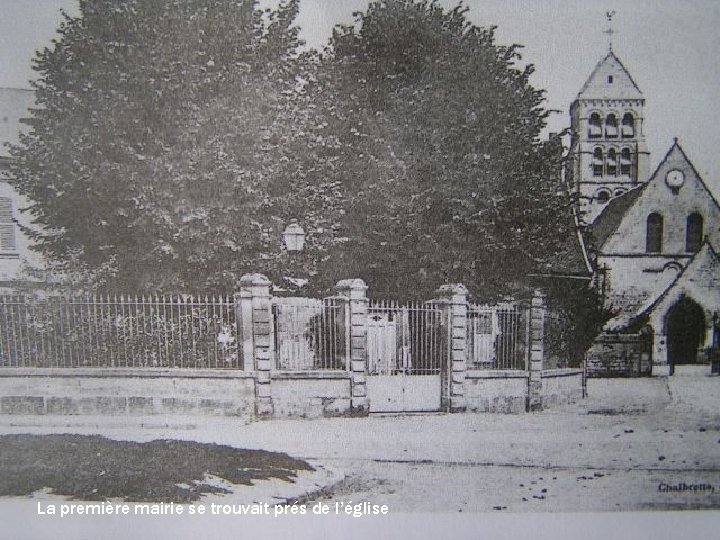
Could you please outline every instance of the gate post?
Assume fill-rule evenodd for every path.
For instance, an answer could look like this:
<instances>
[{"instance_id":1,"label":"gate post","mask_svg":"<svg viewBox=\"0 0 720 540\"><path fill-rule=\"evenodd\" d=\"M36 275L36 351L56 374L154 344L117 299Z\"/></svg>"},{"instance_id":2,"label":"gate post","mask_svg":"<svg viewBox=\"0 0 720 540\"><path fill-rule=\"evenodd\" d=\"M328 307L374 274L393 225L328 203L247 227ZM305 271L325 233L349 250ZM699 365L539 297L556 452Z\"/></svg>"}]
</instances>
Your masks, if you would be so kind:
<instances>
[{"instance_id":1,"label":"gate post","mask_svg":"<svg viewBox=\"0 0 720 540\"><path fill-rule=\"evenodd\" d=\"M439 288L437 293L443 306L444 316L448 326L448 364L441 372L441 405L444 410L451 412L464 412L467 407L464 390L467 366L467 316L468 306L467 302L468 290L463 284L448 284Z\"/></svg>"},{"instance_id":2,"label":"gate post","mask_svg":"<svg viewBox=\"0 0 720 540\"><path fill-rule=\"evenodd\" d=\"M274 412L271 389L271 372L274 360L271 349L273 337L271 306L270 281L262 274L244 274L239 281L240 292L235 295L236 302L235 307L240 340L242 344L244 371L255 371L255 411L257 416L272 416Z\"/></svg>"},{"instance_id":3,"label":"gate post","mask_svg":"<svg viewBox=\"0 0 720 540\"><path fill-rule=\"evenodd\" d=\"M544 347L545 319L547 312L546 296L545 292L540 289L535 289L533 296L530 311L530 357L528 375L528 392L527 411L533 411L542 410L542 373L544 361Z\"/></svg>"},{"instance_id":4,"label":"gate post","mask_svg":"<svg viewBox=\"0 0 720 540\"><path fill-rule=\"evenodd\" d=\"M339 281L336 285L336 290L339 295L345 298L350 308L345 312L349 314L349 319L346 323L346 332L349 332L349 342L350 348L349 353L351 381L351 410L353 414L366 415L369 411L369 403L366 384L368 356L367 343L367 332L368 300L366 294L367 286L362 279L347 279Z\"/></svg>"}]
</instances>

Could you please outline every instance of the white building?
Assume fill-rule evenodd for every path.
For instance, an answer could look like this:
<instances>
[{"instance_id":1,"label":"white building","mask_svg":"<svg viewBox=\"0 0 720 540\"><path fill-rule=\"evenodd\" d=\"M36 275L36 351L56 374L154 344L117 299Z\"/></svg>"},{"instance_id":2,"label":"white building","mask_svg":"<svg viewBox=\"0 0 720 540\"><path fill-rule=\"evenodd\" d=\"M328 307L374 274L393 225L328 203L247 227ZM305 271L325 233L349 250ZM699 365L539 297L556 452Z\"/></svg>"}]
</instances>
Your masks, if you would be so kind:
<instances>
[{"instance_id":1,"label":"white building","mask_svg":"<svg viewBox=\"0 0 720 540\"><path fill-rule=\"evenodd\" d=\"M10 159L8 144L18 143L20 131L25 127L19 120L28 116L28 111L33 103L34 96L32 90L12 88L0 88L0 288L9 287L19 280L24 281L28 277L26 271L28 267L37 268L42 266L42 258L37 254L29 250L30 240L21 230L21 226L30 226L30 219L28 214L21 212L21 209L27 206L27 201L16 193L7 181Z\"/></svg>"}]
</instances>

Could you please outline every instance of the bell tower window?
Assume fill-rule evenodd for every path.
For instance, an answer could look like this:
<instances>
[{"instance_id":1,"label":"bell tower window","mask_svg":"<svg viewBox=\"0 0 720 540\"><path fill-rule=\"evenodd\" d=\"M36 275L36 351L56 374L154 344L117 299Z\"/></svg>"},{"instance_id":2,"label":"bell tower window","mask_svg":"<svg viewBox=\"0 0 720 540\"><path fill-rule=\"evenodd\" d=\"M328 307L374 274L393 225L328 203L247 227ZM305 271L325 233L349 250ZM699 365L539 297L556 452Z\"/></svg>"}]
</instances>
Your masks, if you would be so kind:
<instances>
[{"instance_id":1,"label":"bell tower window","mask_svg":"<svg viewBox=\"0 0 720 540\"><path fill-rule=\"evenodd\" d=\"M633 116L631 113L627 113L623 116L622 123L622 138L631 138L635 136L635 121Z\"/></svg>"},{"instance_id":2,"label":"bell tower window","mask_svg":"<svg viewBox=\"0 0 720 540\"><path fill-rule=\"evenodd\" d=\"M622 148L620 156L620 175L630 176L632 171L632 156L630 148L624 147L626 148Z\"/></svg>"},{"instance_id":3,"label":"bell tower window","mask_svg":"<svg viewBox=\"0 0 720 540\"><path fill-rule=\"evenodd\" d=\"M607 153L606 170L606 176L616 176L617 172L617 153L614 148L610 148Z\"/></svg>"},{"instance_id":4,"label":"bell tower window","mask_svg":"<svg viewBox=\"0 0 720 540\"><path fill-rule=\"evenodd\" d=\"M590 139L602 137L602 120L600 114L596 113L592 113L589 119L588 136Z\"/></svg>"},{"instance_id":5,"label":"bell tower window","mask_svg":"<svg viewBox=\"0 0 720 540\"><path fill-rule=\"evenodd\" d=\"M617 118L614 114L610 114L606 116L605 129L605 136L608 138L616 138L618 135L618 125Z\"/></svg>"},{"instance_id":6,"label":"bell tower window","mask_svg":"<svg viewBox=\"0 0 720 540\"><path fill-rule=\"evenodd\" d=\"M604 176L603 175L604 157L602 148L598 147L594 149L593 155L592 168L593 172L593 176L598 177Z\"/></svg>"}]
</instances>

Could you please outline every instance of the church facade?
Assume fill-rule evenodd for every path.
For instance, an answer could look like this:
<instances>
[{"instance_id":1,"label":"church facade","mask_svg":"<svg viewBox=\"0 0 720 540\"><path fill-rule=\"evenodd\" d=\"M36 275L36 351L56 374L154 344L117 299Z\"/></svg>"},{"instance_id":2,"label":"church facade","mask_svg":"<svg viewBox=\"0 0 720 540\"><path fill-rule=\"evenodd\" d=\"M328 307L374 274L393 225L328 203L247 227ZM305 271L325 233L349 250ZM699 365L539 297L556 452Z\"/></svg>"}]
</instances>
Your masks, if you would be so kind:
<instances>
[{"instance_id":1,"label":"church facade","mask_svg":"<svg viewBox=\"0 0 720 540\"><path fill-rule=\"evenodd\" d=\"M587 357L588 375L596 376L670 375L676 365L706 361L713 349L718 347L718 314L720 310L720 258L716 250L720 243L720 204L677 140L651 175L648 170L649 154L645 140L644 96L617 55L611 51L595 68L570 108L572 137L566 174L577 200L578 220L592 260L596 286L611 317Z\"/></svg>"}]
</instances>

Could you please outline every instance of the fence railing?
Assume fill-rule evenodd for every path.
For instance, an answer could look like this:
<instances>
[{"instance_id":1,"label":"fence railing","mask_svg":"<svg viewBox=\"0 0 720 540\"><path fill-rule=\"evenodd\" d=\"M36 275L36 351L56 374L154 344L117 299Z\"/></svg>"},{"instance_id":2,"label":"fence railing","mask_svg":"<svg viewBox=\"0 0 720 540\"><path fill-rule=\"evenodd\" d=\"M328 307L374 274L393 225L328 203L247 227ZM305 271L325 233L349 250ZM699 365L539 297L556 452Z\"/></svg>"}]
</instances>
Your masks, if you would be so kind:
<instances>
[{"instance_id":1,"label":"fence railing","mask_svg":"<svg viewBox=\"0 0 720 540\"><path fill-rule=\"evenodd\" d=\"M242 368L238 355L234 302L230 296L197 297L191 296L126 296L93 295L69 298L48 297L44 299L22 296L0 296L0 367L152 367L175 368Z\"/></svg>"},{"instance_id":2,"label":"fence railing","mask_svg":"<svg viewBox=\"0 0 720 540\"><path fill-rule=\"evenodd\" d=\"M526 369L528 330L527 308L517 305L509 305L487 306L469 305L467 315L467 369Z\"/></svg>"},{"instance_id":3,"label":"fence railing","mask_svg":"<svg viewBox=\"0 0 720 540\"><path fill-rule=\"evenodd\" d=\"M445 363L447 344L447 325L443 319L443 312L437 305L430 303L411 303L406 305L385 301L370 302L368 313L368 374L387 375L404 374L409 375L438 374Z\"/></svg>"},{"instance_id":4,"label":"fence railing","mask_svg":"<svg viewBox=\"0 0 720 540\"><path fill-rule=\"evenodd\" d=\"M98 295L75 297L51 297L17 296L0 296L0 367L131 367L244 369L238 345L241 340L235 318L237 304L232 296L120 296ZM405 375L436 374L448 365L449 329L444 307L434 302L400 304L390 301L370 301L367 315L367 373L373 375ZM330 297L324 299L275 297L271 300L273 369L284 371L329 370L349 370L351 345L350 304L345 297ZM467 305L466 345L468 369L527 369L529 320L527 307L512 303L493 306ZM553 316L547 316L546 348L553 367L568 366L569 325Z\"/></svg>"},{"instance_id":5,"label":"fence railing","mask_svg":"<svg viewBox=\"0 0 720 540\"><path fill-rule=\"evenodd\" d=\"M335 298L318 299L285 297L273 299L272 308L274 333L275 368L279 370L349 369L349 359L346 353L349 349L349 329L346 323L349 319L347 303Z\"/></svg>"}]
</instances>

